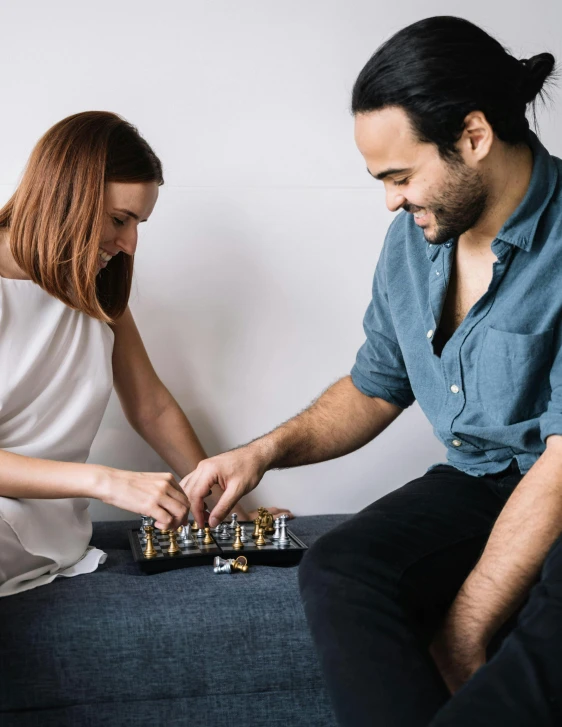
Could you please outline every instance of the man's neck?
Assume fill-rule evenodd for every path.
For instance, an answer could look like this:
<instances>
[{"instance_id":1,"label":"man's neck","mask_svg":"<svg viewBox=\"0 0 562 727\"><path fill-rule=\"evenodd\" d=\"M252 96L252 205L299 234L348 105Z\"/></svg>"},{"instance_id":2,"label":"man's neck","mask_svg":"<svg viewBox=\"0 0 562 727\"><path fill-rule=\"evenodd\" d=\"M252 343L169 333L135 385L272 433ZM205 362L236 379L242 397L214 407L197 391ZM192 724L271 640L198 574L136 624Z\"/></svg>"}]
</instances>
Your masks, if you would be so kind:
<instances>
[{"instance_id":1,"label":"man's neck","mask_svg":"<svg viewBox=\"0 0 562 727\"><path fill-rule=\"evenodd\" d=\"M480 250L490 248L499 231L523 200L530 184L533 167L533 154L531 148L526 145L513 148L500 142L487 164L487 174L489 195L487 208L477 224L459 237L459 244L468 249Z\"/></svg>"}]
</instances>

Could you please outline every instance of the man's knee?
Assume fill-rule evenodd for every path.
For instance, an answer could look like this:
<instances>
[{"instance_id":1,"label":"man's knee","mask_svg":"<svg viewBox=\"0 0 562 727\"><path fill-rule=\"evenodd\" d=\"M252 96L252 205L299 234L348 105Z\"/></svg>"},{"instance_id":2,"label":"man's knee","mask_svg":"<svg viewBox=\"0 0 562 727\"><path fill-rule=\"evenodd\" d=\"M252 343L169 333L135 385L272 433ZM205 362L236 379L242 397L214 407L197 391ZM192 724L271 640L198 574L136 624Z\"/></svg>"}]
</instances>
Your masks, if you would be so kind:
<instances>
[{"instance_id":1,"label":"man's knee","mask_svg":"<svg viewBox=\"0 0 562 727\"><path fill-rule=\"evenodd\" d=\"M387 582L395 576L390 555L391 551L389 543L392 536L381 527L369 528L368 534L360 531L352 519L323 535L311 546L304 556L299 569L299 583L301 594L315 592L320 595L328 589L336 588L342 589L356 582L368 583L371 587L376 587L377 582Z\"/></svg>"}]
</instances>

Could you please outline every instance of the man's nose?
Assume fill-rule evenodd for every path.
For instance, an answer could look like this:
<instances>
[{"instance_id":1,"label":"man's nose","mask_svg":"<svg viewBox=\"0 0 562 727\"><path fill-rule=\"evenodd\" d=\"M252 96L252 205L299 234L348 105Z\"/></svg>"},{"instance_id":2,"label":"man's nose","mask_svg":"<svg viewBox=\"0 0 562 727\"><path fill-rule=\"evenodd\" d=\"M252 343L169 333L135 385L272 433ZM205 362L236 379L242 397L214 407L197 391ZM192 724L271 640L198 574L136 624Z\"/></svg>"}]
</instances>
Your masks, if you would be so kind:
<instances>
[{"instance_id":1,"label":"man's nose","mask_svg":"<svg viewBox=\"0 0 562 727\"><path fill-rule=\"evenodd\" d=\"M386 193L386 203L387 207L390 212L394 212L401 208L406 201L404 195L390 188L387 188Z\"/></svg>"}]
</instances>

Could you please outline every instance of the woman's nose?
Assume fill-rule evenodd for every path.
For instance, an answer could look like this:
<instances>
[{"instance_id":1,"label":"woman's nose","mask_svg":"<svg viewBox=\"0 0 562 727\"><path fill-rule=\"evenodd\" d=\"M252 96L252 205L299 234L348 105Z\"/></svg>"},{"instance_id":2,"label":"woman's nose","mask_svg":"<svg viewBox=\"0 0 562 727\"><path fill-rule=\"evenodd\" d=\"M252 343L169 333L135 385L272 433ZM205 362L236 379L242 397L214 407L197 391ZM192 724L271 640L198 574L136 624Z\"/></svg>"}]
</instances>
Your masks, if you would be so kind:
<instances>
[{"instance_id":1,"label":"woman's nose","mask_svg":"<svg viewBox=\"0 0 562 727\"><path fill-rule=\"evenodd\" d=\"M120 235L116 242L120 249L124 252L129 255L134 255L136 250L138 239L138 231L136 226L131 226L127 232Z\"/></svg>"}]
</instances>

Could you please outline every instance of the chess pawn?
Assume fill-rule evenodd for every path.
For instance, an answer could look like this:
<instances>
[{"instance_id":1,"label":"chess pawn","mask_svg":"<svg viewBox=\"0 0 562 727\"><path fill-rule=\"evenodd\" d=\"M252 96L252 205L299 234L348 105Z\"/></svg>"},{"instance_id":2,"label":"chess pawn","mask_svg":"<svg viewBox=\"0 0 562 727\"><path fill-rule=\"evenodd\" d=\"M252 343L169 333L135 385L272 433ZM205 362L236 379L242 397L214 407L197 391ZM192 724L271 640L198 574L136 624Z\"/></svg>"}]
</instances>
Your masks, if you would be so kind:
<instances>
[{"instance_id":1,"label":"chess pawn","mask_svg":"<svg viewBox=\"0 0 562 727\"><path fill-rule=\"evenodd\" d=\"M231 521L228 527L229 527L230 531L235 532L236 530L237 524L238 526L237 517L238 517L236 513L232 513L231 520Z\"/></svg>"},{"instance_id":2,"label":"chess pawn","mask_svg":"<svg viewBox=\"0 0 562 727\"><path fill-rule=\"evenodd\" d=\"M238 556L237 558L231 561L231 566L234 571L247 572L249 567L247 564L247 559L243 556Z\"/></svg>"},{"instance_id":3,"label":"chess pawn","mask_svg":"<svg viewBox=\"0 0 562 727\"><path fill-rule=\"evenodd\" d=\"M207 524L204 530L205 536L202 544L209 545L210 545L214 543L213 539L211 535L210 528Z\"/></svg>"},{"instance_id":4,"label":"chess pawn","mask_svg":"<svg viewBox=\"0 0 562 727\"><path fill-rule=\"evenodd\" d=\"M275 522L275 529L273 534L270 538L274 541L278 541L280 537L280 519L276 517Z\"/></svg>"},{"instance_id":5,"label":"chess pawn","mask_svg":"<svg viewBox=\"0 0 562 727\"><path fill-rule=\"evenodd\" d=\"M177 543L176 539L177 535L175 531L171 530L169 532L169 547L167 551L169 555L174 555L180 552L180 549Z\"/></svg>"},{"instance_id":6,"label":"chess pawn","mask_svg":"<svg viewBox=\"0 0 562 727\"><path fill-rule=\"evenodd\" d=\"M242 543L244 543L248 541L248 538L245 527L244 525L241 526L241 533L240 538Z\"/></svg>"},{"instance_id":7,"label":"chess pawn","mask_svg":"<svg viewBox=\"0 0 562 727\"><path fill-rule=\"evenodd\" d=\"M264 537L264 533L263 528L259 528L259 532L258 537L256 541L256 546L261 546L266 545L266 541Z\"/></svg>"},{"instance_id":8,"label":"chess pawn","mask_svg":"<svg viewBox=\"0 0 562 727\"><path fill-rule=\"evenodd\" d=\"M219 555L214 558L214 573L218 574L225 573L232 573L232 565L230 560L226 560L221 558Z\"/></svg>"},{"instance_id":9,"label":"chess pawn","mask_svg":"<svg viewBox=\"0 0 562 727\"><path fill-rule=\"evenodd\" d=\"M219 536L220 541L221 540L226 540L230 539L230 535L228 525L227 523L223 523L222 530Z\"/></svg>"},{"instance_id":10,"label":"chess pawn","mask_svg":"<svg viewBox=\"0 0 562 727\"><path fill-rule=\"evenodd\" d=\"M236 525L235 535L235 539L233 545L233 549L243 549L244 545L241 539L241 529L240 525Z\"/></svg>"},{"instance_id":11,"label":"chess pawn","mask_svg":"<svg viewBox=\"0 0 562 727\"><path fill-rule=\"evenodd\" d=\"M154 558L156 555L156 551L153 544L153 526L145 526L146 542L146 546L143 552L144 557L148 559Z\"/></svg>"},{"instance_id":12,"label":"chess pawn","mask_svg":"<svg viewBox=\"0 0 562 727\"><path fill-rule=\"evenodd\" d=\"M194 520L192 524L192 529L195 531L197 531L199 528L197 523L198 522Z\"/></svg>"},{"instance_id":13,"label":"chess pawn","mask_svg":"<svg viewBox=\"0 0 562 727\"><path fill-rule=\"evenodd\" d=\"M203 528L199 528L197 531L197 538L204 538L205 536L205 532Z\"/></svg>"},{"instance_id":14,"label":"chess pawn","mask_svg":"<svg viewBox=\"0 0 562 727\"><path fill-rule=\"evenodd\" d=\"M257 539L259 536L260 522L260 518L258 517L253 521L254 523L254 531L252 535L252 538Z\"/></svg>"}]
</instances>

